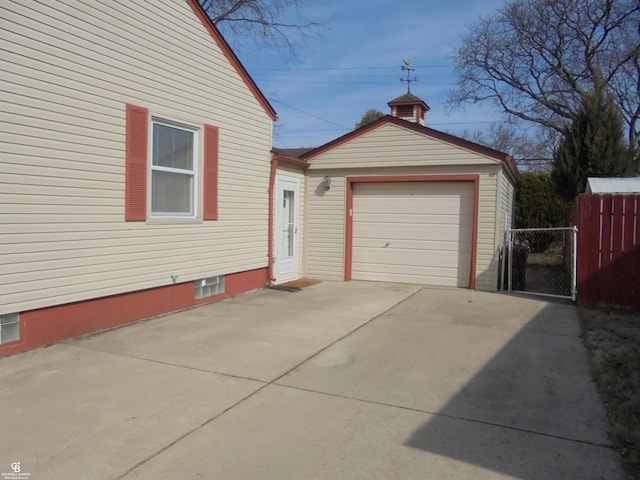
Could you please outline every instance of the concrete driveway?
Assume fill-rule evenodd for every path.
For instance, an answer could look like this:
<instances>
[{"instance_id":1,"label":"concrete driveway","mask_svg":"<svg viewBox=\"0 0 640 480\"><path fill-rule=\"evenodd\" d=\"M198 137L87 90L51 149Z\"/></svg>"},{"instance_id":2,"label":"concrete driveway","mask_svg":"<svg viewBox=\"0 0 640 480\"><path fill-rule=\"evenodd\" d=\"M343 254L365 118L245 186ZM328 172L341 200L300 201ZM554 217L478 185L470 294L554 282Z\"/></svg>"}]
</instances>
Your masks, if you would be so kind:
<instances>
[{"instance_id":1,"label":"concrete driveway","mask_svg":"<svg viewBox=\"0 0 640 480\"><path fill-rule=\"evenodd\" d=\"M624 479L620 462L607 437L607 419L593 383L575 309L564 304L458 289L353 282L341 283L324 282L295 293L272 290L257 291L201 307L0 360L0 471L5 478L54 479L422 479ZM19 463L21 477L12 477L11 463Z\"/></svg>"}]
</instances>

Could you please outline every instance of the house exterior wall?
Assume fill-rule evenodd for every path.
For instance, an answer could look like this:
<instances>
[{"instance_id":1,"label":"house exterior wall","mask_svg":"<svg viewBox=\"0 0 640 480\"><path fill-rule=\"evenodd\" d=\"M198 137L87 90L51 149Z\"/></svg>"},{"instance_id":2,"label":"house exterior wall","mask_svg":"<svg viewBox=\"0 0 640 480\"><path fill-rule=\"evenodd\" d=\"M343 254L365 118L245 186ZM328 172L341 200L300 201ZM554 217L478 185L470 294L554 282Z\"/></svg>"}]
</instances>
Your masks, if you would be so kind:
<instances>
[{"instance_id":1,"label":"house exterior wall","mask_svg":"<svg viewBox=\"0 0 640 480\"><path fill-rule=\"evenodd\" d=\"M514 218L515 194L515 185L503 171L499 173L500 196L499 200L500 204L499 230L497 233L497 241L500 246L504 243L504 235L505 231L513 226Z\"/></svg>"},{"instance_id":2,"label":"house exterior wall","mask_svg":"<svg viewBox=\"0 0 640 480\"><path fill-rule=\"evenodd\" d=\"M468 165L498 164L498 161L464 148L440 140L392 123L388 123L337 146L310 159L310 170L325 168L359 168L409 166Z\"/></svg>"},{"instance_id":3,"label":"house exterior wall","mask_svg":"<svg viewBox=\"0 0 640 480\"><path fill-rule=\"evenodd\" d=\"M378 176L447 175L479 175L478 231L476 265L476 289L494 291L497 287L499 244L496 233L498 229L497 216L501 208L500 202L501 194L499 183L503 166L500 161L392 124L388 124L311 158L308 177L306 227L307 231L306 244L305 274L313 278L342 281L345 277L345 264L346 182L348 177ZM320 188L324 175L332 177L332 189L327 192Z\"/></svg>"},{"instance_id":4,"label":"house exterior wall","mask_svg":"<svg viewBox=\"0 0 640 480\"><path fill-rule=\"evenodd\" d=\"M345 172L328 170L324 171L309 171L307 173L307 195L305 221L304 263L303 267L304 275L310 278L338 281L344 281L345 242L345 211L346 191ZM323 179L326 172L332 179L331 190L325 191L323 187Z\"/></svg>"},{"instance_id":5,"label":"house exterior wall","mask_svg":"<svg viewBox=\"0 0 640 480\"><path fill-rule=\"evenodd\" d=\"M268 195L272 118L185 0L157 0L151 9L146 1L82 2L63 0L56 2L11 2L3 4L1 24L3 49L0 59L5 87L0 95L2 160L0 164L0 270L0 314L19 312L187 282L202 278L267 268L268 245ZM201 129L206 123L219 128L219 220L202 221L202 207L195 219L125 222L125 119L126 103L146 107L152 116ZM199 164L202 160L204 135L198 135ZM195 187L201 189L201 174Z\"/></svg>"}]
</instances>

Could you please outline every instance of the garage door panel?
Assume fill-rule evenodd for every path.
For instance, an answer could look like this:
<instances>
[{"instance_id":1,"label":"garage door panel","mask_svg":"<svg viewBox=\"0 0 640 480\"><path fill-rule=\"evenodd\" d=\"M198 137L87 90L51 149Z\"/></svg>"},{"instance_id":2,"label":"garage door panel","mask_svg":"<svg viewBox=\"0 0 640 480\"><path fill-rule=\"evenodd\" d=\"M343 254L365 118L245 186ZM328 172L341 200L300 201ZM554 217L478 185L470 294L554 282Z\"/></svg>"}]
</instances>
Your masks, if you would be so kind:
<instances>
[{"instance_id":1,"label":"garage door panel","mask_svg":"<svg viewBox=\"0 0 640 480\"><path fill-rule=\"evenodd\" d=\"M431 269L427 270L416 270L415 273L411 272L399 272L391 275L387 272L364 272L362 278L358 278L358 280L398 283L406 283L426 285L432 285L454 287L468 287L469 281L468 277L455 276L453 271L449 269L440 271ZM443 273L440 275L437 273Z\"/></svg>"},{"instance_id":2,"label":"garage door panel","mask_svg":"<svg viewBox=\"0 0 640 480\"><path fill-rule=\"evenodd\" d=\"M391 183L366 183L354 185L352 228L352 278L364 280L413 283L434 285L468 287L471 267L474 186L472 182L417 182Z\"/></svg>"},{"instance_id":3,"label":"garage door panel","mask_svg":"<svg viewBox=\"0 0 640 480\"><path fill-rule=\"evenodd\" d=\"M406 196L417 196L421 195L428 196L457 196L458 192L453 193L451 186L456 184L461 186L463 182L391 182L356 183L353 189L360 197L384 195L390 198L402 198ZM463 192L468 195L468 189ZM401 189L398 189L399 185Z\"/></svg>"},{"instance_id":4,"label":"garage door panel","mask_svg":"<svg viewBox=\"0 0 640 480\"><path fill-rule=\"evenodd\" d=\"M438 266L434 267L430 266L426 267L414 265L406 265L402 270L392 275L401 275L428 276L430 275L437 277L456 277L455 271L452 267L444 266ZM391 264L379 264L363 263L355 264L353 265L358 265L364 272L368 272L370 274L375 274L387 272L389 267L395 266Z\"/></svg>"},{"instance_id":5,"label":"garage door panel","mask_svg":"<svg viewBox=\"0 0 640 480\"><path fill-rule=\"evenodd\" d=\"M458 213L443 213L443 212L431 214L419 213L409 213L405 212L399 213L362 213L360 210L354 222L359 223L399 224L457 224L461 218L464 223L471 222L473 217L473 212L466 213L462 214Z\"/></svg>"},{"instance_id":6,"label":"garage door panel","mask_svg":"<svg viewBox=\"0 0 640 480\"><path fill-rule=\"evenodd\" d=\"M429 242L434 241L451 240L458 241L469 238L472 229L462 229L457 225L446 224L438 225L425 225L413 224L409 225L385 224L362 224L356 225L354 222L353 235L353 241L355 242L360 239L378 239L383 246L387 241L407 239L423 240L425 249L429 246Z\"/></svg>"},{"instance_id":7,"label":"garage door panel","mask_svg":"<svg viewBox=\"0 0 640 480\"><path fill-rule=\"evenodd\" d=\"M427 246L423 240L400 239L396 239L387 243L382 243L377 239L370 239L361 238L353 240L354 255L359 253L355 250L368 249L372 250L371 254L377 250L411 250L420 254L424 251L428 252L451 251L457 252L462 251L471 251L471 243L466 239L455 241L446 239L442 241L430 241Z\"/></svg>"},{"instance_id":8,"label":"garage door panel","mask_svg":"<svg viewBox=\"0 0 640 480\"><path fill-rule=\"evenodd\" d=\"M426 199L417 197L412 197L409 202L404 203L403 208L403 213L410 214L425 214L429 215L450 214L454 215L461 214L473 214L468 205L469 199L462 199L458 197L450 198L435 197ZM366 198L360 199L354 202L354 206L361 214L390 214L397 213L396 202L405 201L401 199Z\"/></svg>"},{"instance_id":9,"label":"garage door panel","mask_svg":"<svg viewBox=\"0 0 640 480\"><path fill-rule=\"evenodd\" d=\"M457 269L460 261L466 260L465 255L459 255L457 251L437 251L429 252L412 250L388 249L378 249L362 247L355 252L352 260L354 264L366 264L383 266L388 269L394 266L402 267L402 272L407 267L414 267L427 268L431 267L438 268L450 268Z\"/></svg>"}]
</instances>

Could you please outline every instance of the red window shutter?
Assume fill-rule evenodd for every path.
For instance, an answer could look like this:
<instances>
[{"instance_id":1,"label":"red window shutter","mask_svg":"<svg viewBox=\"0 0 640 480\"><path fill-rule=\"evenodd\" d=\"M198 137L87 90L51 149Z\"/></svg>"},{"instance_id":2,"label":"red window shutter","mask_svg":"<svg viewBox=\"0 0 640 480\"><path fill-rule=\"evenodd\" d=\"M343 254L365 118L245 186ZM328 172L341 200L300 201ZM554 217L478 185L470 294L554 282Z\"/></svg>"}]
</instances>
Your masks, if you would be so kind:
<instances>
[{"instance_id":1,"label":"red window shutter","mask_svg":"<svg viewBox=\"0 0 640 480\"><path fill-rule=\"evenodd\" d=\"M125 220L130 221L145 221L147 213L146 209L147 165L148 135L148 109L128 104L126 104L126 155Z\"/></svg>"},{"instance_id":2,"label":"red window shutter","mask_svg":"<svg viewBox=\"0 0 640 480\"><path fill-rule=\"evenodd\" d=\"M203 220L218 220L218 165L219 131L218 127L208 125L204 125L204 200Z\"/></svg>"}]
</instances>

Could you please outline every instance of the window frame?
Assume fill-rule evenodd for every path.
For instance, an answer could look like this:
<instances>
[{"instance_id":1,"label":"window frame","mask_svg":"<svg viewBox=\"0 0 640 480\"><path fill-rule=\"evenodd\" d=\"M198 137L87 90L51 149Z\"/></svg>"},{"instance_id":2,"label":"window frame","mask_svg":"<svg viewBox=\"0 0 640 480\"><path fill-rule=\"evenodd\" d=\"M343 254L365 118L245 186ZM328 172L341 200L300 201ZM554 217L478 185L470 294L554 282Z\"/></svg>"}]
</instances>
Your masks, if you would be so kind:
<instances>
[{"instance_id":1,"label":"window frame","mask_svg":"<svg viewBox=\"0 0 640 480\"><path fill-rule=\"evenodd\" d=\"M163 117L153 115L150 119L149 130L148 164L149 172L148 189L149 219L194 219L198 218L200 209L199 192L199 186L202 179L199 166L200 160L200 128L173 121ZM192 134L192 143L193 147L192 156L192 170L188 170L154 165L154 154L155 124L188 132ZM191 179L191 212L186 213L178 212L157 212L153 210L153 175L154 171L185 175L190 175Z\"/></svg>"},{"instance_id":2,"label":"window frame","mask_svg":"<svg viewBox=\"0 0 640 480\"><path fill-rule=\"evenodd\" d=\"M126 102L125 131L125 156L124 221L129 222L158 222L183 223L219 220L219 205L220 127L213 124L189 120L185 122L181 121L172 121L170 116L163 114L151 115L148 108ZM189 217L183 215L159 216L151 217L151 209L149 204L151 199L151 172L152 155L149 151L152 147L150 130L152 116L171 125L176 125L199 132L194 153L198 158L195 164L197 169L194 188L194 215Z\"/></svg>"}]
</instances>

